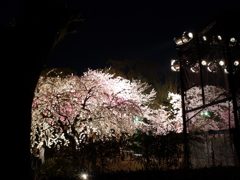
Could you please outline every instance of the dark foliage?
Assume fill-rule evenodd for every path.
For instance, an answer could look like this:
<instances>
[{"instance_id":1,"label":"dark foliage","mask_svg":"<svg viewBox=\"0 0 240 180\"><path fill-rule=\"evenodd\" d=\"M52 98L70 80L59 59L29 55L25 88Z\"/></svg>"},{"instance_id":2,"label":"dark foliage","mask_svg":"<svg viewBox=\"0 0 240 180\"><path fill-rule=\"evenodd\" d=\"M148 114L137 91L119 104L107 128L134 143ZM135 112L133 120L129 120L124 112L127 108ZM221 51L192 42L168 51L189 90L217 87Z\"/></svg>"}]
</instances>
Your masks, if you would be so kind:
<instances>
[{"instance_id":1,"label":"dark foliage","mask_svg":"<svg viewBox=\"0 0 240 180\"><path fill-rule=\"evenodd\" d=\"M240 167L217 167L213 168L209 168L186 170L171 170L165 171L161 170L157 171L148 171L126 172L122 172L103 174L96 175L92 180L103 180L101 179L108 180L160 180L211 180L223 180L221 179L228 180L239 180L240 178Z\"/></svg>"},{"instance_id":2,"label":"dark foliage","mask_svg":"<svg viewBox=\"0 0 240 180\"><path fill-rule=\"evenodd\" d=\"M31 179L30 158L30 138L31 116L31 107L35 88L38 78L48 56L51 51L55 46L66 34L75 32L74 23L80 20L80 14L76 11L68 9L62 5L57 4L55 0L21 0L20 3L19 12L11 23L0 26L1 52L0 57L2 68L5 68L1 71L2 83L1 92L3 96L1 112L2 116L1 117L2 122L1 126L8 130L1 130L2 144L2 152L3 156L8 158L2 158L2 164L4 164L2 170L6 175L6 179L14 179L17 177L24 180ZM19 168L17 173L12 173L16 168Z\"/></svg>"}]
</instances>

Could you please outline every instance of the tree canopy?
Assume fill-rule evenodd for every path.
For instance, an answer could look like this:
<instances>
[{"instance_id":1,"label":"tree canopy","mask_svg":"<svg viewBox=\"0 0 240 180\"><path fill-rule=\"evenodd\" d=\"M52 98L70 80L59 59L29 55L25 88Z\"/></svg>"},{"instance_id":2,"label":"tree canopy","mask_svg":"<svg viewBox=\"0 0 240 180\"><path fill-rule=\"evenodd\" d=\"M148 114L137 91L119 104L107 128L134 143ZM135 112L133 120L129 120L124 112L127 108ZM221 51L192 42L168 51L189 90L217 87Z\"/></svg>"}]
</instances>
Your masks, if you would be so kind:
<instances>
[{"instance_id":1,"label":"tree canopy","mask_svg":"<svg viewBox=\"0 0 240 180\"><path fill-rule=\"evenodd\" d=\"M37 138L40 141L45 141L47 145L51 146L54 143L60 142L66 145L70 139L73 143L79 143L83 141L87 141L86 135L95 139L101 139L108 138L112 136L119 137L124 133L133 134L136 129L144 126L147 128L148 125L140 121L148 111L149 104L154 100L156 93L153 89L149 94L143 93L149 86L147 83L143 83L137 80L130 81L121 77L117 77L113 78L113 74L105 73L101 70L89 70L80 77L76 76L56 77L40 77L35 93L32 109L32 145ZM67 141L63 142L65 138Z\"/></svg>"},{"instance_id":2,"label":"tree canopy","mask_svg":"<svg viewBox=\"0 0 240 180\"><path fill-rule=\"evenodd\" d=\"M157 108L158 108L159 104L164 105L168 105L169 103L168 96L168 92L177 93L178 93L178 80L171 71L165 70L167 69L162 69L159 63L153 61L149 61L142 59L127 59L120 61L109 59L106 65L107 65L108 69L110 66L110 71L108 72L115 74L116 76L120 76L126 78L130 80L133 79L138 79L151 85L151 88L147 90L150 90L152 87L157 93L154 105L151 106Z\"/></svg>"}]
</instances>

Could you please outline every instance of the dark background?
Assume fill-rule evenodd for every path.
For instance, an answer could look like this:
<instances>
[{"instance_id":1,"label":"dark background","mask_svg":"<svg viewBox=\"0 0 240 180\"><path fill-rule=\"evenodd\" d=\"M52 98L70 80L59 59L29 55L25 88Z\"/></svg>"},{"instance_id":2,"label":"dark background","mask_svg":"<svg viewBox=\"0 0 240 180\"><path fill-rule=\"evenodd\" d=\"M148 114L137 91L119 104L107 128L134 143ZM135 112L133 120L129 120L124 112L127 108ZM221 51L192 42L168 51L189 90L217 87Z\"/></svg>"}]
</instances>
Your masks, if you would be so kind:
<instances>
[{"instance_id":1,"label":"dark background","mask_svg":"<svg viewBox=\"0 0 240 180\"><path fill-rule=\"evenodd\" d=\"M164 68L170 68L170 60L178 57L173 38L179 36L185 31L192 31L196 33L200 31L213 20L222 9L240 9L240 0L200 0L184 1L170 0L166 1L154 0L72 0L56 0L60 3L65 3L69 9L77 9L82 15L84 22L77 22L78 34L68 34L55 48L50 55L45 68L58 67L75 69L80 73L88 68L96 69L97 68L104 68L109 59L117 60L134 59L144 59L148 61L153 61L157 62ZM17 0L1 0L0 13L0 23L6 23L17 14L19 3Z\"/></svg>"}]
</instances>

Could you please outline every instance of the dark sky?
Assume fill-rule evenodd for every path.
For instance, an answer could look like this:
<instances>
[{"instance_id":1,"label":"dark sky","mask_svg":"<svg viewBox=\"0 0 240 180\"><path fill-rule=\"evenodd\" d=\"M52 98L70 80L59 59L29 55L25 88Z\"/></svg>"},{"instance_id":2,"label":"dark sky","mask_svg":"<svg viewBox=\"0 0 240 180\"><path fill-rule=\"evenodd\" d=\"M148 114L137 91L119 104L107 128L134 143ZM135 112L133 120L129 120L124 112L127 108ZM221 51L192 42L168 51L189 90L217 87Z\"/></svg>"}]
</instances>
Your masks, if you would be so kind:
<instances>
[{"instance_id":1,"label":"dark sky","mask_svg":"<svg viewBox=\"0 0 240 180\"><path fill-rule=\"evenodd\" d=\"M84 22L78 22L78 33L68 35L58 44L50 55L47 63L47 67L63 67L70 68L81 71L87 68L103 68L108 59L119 60L140 58L150 61L156 61L163 67L170 68L170 59L178 58L173 38L182 34L186 30L197 32L201 31L219 13L221 9L240 9L240 0L194 0L190 1L178 0L106 0L60 0L58 1L67 4L67 8L79 10L85 20ZM0 21L1 23L13 17L17 10L17 2L13 0L1 0L2 4L0 8L1 13Z\"/></svg>"}]
</instances>

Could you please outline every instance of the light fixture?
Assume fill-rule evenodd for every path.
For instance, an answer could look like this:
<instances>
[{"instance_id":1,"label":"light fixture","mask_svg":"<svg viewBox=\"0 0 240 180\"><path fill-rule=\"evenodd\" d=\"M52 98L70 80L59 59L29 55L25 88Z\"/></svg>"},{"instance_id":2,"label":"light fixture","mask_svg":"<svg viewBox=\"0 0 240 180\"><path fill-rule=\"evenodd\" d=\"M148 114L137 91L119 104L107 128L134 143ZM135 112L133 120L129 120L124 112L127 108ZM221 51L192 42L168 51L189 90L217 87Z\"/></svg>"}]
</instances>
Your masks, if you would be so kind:
<instances>
[{"instance_id":1,"label":"light fixture","mask_svg":"<svg viewBox=\"0 0 240 180\"><path fill-rule=\"evenodd\" d=\"M208 117L209 115L209 111L206 110L206 111L200 113L201 116Z\"/></svg>"},{"instance_id":2,"label":"light fixture","mask_svg":"<svg viewBox=\"0 0 240 180\"><path fill-rule=\"evenodd\" d=\"M225 67L224 70L225 73L228 74L229 74L228 67Z\"/></svg>"},{"instance_id":3,"label":"light fixture","mask_svg":"<svg viewBox=\"0 0 240 180\"><path fill-rule=\"evenodd\" d=\"M201 63L204 67L205 66L207 65L207 61L206 60L202 60Z\"/></svg>"},{"instance_id":4,"label":"light fixture","mask_svg":"<svg viewBox=\"0 0 240 180\"><path fill-rule=\"evenodd\" d=\"M200 113L200 115L205 119L210 119L214 117L214 113L208 110L206 110Z\"/></svg>"},{"instance_id":5,"label":"light fixture","mask_svg":"<svg viewBox=\"0 0 240 180\"><path fill-rule=\"evenodd\" d=\"M221 42L222 38L220 35L219 35L217 36L218 40L220 40Z\"/></svg>"},{"instance_id":6,"label":"light fixture","mask_svg":"<svg viewBox=\"0 0 240 180\"><path fill-rule=\"evenodd\" d=\"M188 37L192 39L193 37L193 33L192 32L188 32Z\"/></svg>"},{"instance_id":7,"label":"light fixture","mask_svg":"<svg viewBox=\"0 0 240 180\"><path fill-rule=\"evenodd\" d=\"M189 42L193 37L193 33L191 32L189 32L185 31L182 36L182 41L185 43Z\"/></svg>"},{"instance_id":8,"label":"light fixture","mask_svg":"<svg viewBox=\"0 0 240 180\"><path fill-rule=\"evenodd\" d=\"M197 73L201 70L200 69L199 63L197 63L191 67L190 70L195 73Z\"/></svg>"},{"instance_id":9,"label":"light fixture","mask_svg":"<svg viewBox=\"0 0 240 180\"><path fill-rule=\"evenodd\" d=\"M180 70L180 64L178 60L176 60L172 59L171 62L171 67L172 71L176 71L179 72Z\"/></svg>"},{"instance_id":10,"label":"light fixture","mask_svg":"<svg viewBox=\"0 0 240 180\"><path fill-rule=\"evenodd\" d=\"M207 37L206 36L202 36L203 41L207 41Z\"/></svg>"},{"instance_id":11,"label":"light fixture","mask_svg":"<svg viewBox=\"0 0 240 180\"><path fill-rule=\"evenodd\" d=\"M182 36L178 38L174 38L174 40L177 46L179 46L189 42L193 37L193 33L192 32L188 32L186 31L184 32L183 32Z\"/></svg>"},{"instance_id":12,"label":"light fixture","mask_svg":"<svg viewBox=\"0 0 240 180\"><path fill-rule=\"evenodd\" d=\"M225 64L224 60L220 60L219 63L220 66L224 66Z\"/></svg>"},{"instance_id":13,"label":"light fixture","mask_svg":"<svg viewBox=\"0 0 240 180\"><path fill-rule=\"evenodd\" d=\"M235 60L233 64L234 64L233 71L234 74L235 72L240 70L239 69L240 64L239 60Z\"/></svg>"},{"instance_id":14,"label":"light fixture","mask_svg":"<svg viewBox=\"0 0 240 180\"><path fill-rule=\"evenodd\" d=\"M236 40L233 36L231 39L230 37L230 42L234 43Z\"/></svg>"},{"instance_id":15,"label":"light fixture","mask_svg":"<svg viewBox=\"0 0 240 180\"><path fill-rule=\"evenodd\" d=\"M237 41L233 36L231 39L230 37L229 45L230 47L234 47L237 43Z\"/></svg>"},{"instance_id":16,"label":"light fixture","mask_svg":"<svg viewBox=\"0 0 240 180\"><path fill-rule=\"evenodd\" d=\"M238 60L235 60L234 62L234 66L239 66L239 64L240 64Z\"/></svg>"},{"instance_id":17,"label":"light fixture","mask_svg":"<svg viewBox=\"0 0 240 180\"><path fill-rule=\"evenodd\" d=\"M216 62L211 62L209 63L208 64L208 68L207 66L208 71L213 73L217 72L218 68Z\"/></svg>"}]
</instances>

